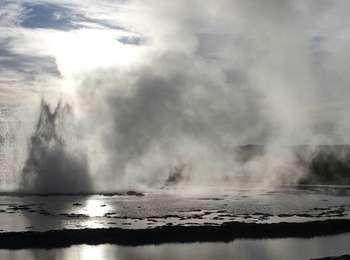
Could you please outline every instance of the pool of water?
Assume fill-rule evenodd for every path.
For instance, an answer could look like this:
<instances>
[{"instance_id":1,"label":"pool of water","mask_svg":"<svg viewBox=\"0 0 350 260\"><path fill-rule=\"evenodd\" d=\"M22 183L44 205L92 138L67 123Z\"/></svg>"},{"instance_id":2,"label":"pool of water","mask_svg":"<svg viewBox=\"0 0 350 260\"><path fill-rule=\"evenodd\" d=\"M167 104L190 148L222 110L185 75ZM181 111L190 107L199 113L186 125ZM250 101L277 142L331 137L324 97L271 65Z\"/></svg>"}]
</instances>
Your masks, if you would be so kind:
<instances>
[{"instance_id":1,"label":"pool of water","mask_svg":"<svg viewBox=\"0 0 350 260\"><path fill-rule=\"evenodd\" d=\"M196 191L170 190L155 190L147 193L143 196L105 196L101 195L85 196L18 196L0 195L0 232L29 231L43 231L66 228L72 229L89 228L107 228L111 227L130 228L150 228L169 224L184 225L218 224L229 221L251 222L260 223L308 221L337 218L350 218L350 195L349 188L329 187L282 187L271 190L267 189L244 189L236 190L228 189Z\"/></svg>"},{"instance_id":2,"label":"pool of water","mask_svg":"<svg viewBox=\"0 0 350 260\"><path fill-rule=\"evenodd\" d=\"M106 244L97 246L85 245L77 245L66 248L50 249L0 250L0 259L17 260L101 260L152 260L180 260L188 259L215 260L226 259L249 260L292 260L316 258L346 254L350 254L350 233L339 235L313 238L309 239L296 239L292 238L278 239L264 239L258 240L244 239L240 239L227 243L188 243L184 244L180 243L131 247Z\"/></svg>"}]
</instances>

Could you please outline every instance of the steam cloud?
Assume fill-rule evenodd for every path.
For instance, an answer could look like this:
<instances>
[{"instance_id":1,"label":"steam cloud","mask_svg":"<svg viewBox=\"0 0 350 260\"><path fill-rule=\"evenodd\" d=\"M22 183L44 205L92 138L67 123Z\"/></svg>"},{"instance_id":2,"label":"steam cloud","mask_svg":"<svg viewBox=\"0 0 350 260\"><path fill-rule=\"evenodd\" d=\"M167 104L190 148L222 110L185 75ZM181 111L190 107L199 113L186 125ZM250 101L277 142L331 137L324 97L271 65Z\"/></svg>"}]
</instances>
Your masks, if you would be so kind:
<instances>
[{"instance_id":1,"label":"steam cloud","mask_svg":"<svg viewBox=\"0 0 350 260\"><path fill-rule=\"evenodd\" d=\"M336 34L341 23L335 16L346 3L341 1L336 4L328 2L276 1L238 1L203 2L197 1L180 1L160 4L155 1L132 1L130 5L135 12L127 17L125 23L144 35L147 51L143 62L130 68L116 68L99 71L85 79L78 91L81 109L99 129L89 133L94 139L103 144L104 163L94 166L110 174L108 180L115 179L115 186L139 183L148 186L166 182L172 167L185 164L182 174L188 177L182 179L192 183L212 183L232 180L231 185L250 182L262 184L297 184L310 172L310 163L318 160L319 144L347 144L349 139L346 132L348 121L339 120L349 111L342 103L349 93L345 86L346 76L332 69L342 67L343 39L337 49L333 48L334 44L331 34ZM244 162L240 161L242 150L239 145L257 144L265 146L261 152ZM329 24L323 19L330 14L335 20L334 24ZM301 152L297 145L310 145ZM93 104L84 105L85 100L93 100ZM330 91L331 77L335 80ZM317 23L322 20L323 31ZM344 166L349 162L343 160ZM313 11L317 5L319 10Z\"/></svg>"},{"instance_id":2,"label":"steam cloud","mask_svg":"<svg viewBox=\"0 0 350 260\"><path fill-rule=\"evenodd\" d=\"M34 190L110 190L140 187L160 187L165 184L186 183L193 185L224 183L231 185L254 183L258 185L310 183L349 183L349 160L350 126L348 101L350 97L348 65L350 61L348 48L350 35L348 11L350 6L349 1L313 0L309 1L295 0L223 0L219 1L181 0L175 1L133 0L126 3L127 12L118 16L118 21L125 29L138 35L133 41L123 40L122 44L131 44L143 54L131 64L99 69L82 73L75 78L71 105L77 113L72 131L61 136L60 121L71 113L69 108L60 105L51 113L47 104L42 104L39 122L31 141L29 157L24 170L24 186L32 186ZM69 151L67 145L76 134L81 147L78 153ZM67 77L64 65L68 63L57 57L58 68L63 78ZM53 187L60 179L63 187Z\"/></svg>"}]
</instances>

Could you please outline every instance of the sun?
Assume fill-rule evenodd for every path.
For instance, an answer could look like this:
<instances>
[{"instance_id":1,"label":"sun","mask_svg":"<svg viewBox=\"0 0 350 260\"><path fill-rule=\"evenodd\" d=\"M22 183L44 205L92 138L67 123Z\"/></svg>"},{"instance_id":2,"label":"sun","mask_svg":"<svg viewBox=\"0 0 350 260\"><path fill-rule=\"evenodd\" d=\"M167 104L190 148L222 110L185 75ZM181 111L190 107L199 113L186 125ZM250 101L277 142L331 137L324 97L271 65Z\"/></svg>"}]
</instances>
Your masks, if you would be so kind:
<instances>
[{"instance_id":1,"label":"sun","mask_svg":"<svg viewBox=\"0 0 350 260\"><path fill-rule=\"evenodd\" d=\"M121 67L132 65L138 61L144 50L143 46L123 43L117 40L123 35L114 30L100 29L80 29L69 32L53 32L49 39L49 51L55 58L58 69L63 76L69 76L81 73L84 73L98 69L102 69L116 66Z\"/></svg>"}]
</instances>

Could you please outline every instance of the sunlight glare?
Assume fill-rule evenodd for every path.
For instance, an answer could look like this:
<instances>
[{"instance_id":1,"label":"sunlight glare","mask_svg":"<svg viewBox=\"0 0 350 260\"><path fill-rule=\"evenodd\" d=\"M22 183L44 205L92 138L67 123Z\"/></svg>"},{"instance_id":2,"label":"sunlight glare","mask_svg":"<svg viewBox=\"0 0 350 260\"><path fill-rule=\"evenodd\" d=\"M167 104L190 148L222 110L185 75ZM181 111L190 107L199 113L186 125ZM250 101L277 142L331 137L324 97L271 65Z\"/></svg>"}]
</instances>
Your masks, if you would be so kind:
<instances>
[{"instance_id":1,"label":"sunlight glare","mask_svg":"<svg viewBox=\"0 0 350 260\"><path fill-rule=\"evenodd\" d=\"M77 74L91 71L95 69L106 68L114 66L126 66L134 64L140 57L143 47L136 45L124 44L118 41L119 35L109 30L87 29L81 29L70 32L63 32L55 33L50 39L49 46L50 52L54 54L60 72L65 78Z\"/></svg>"},{"instance_id":2,"label":"sunlight glare","mask_svg":"<svg viewBox=\"0 0 350 260\"><path fill-rule=\"evenodd\" d=\"M103 216L110 210L110 206L108 205L103 204L101 201L95 198L90 198L86 203L86 214L90 216L91 217L99 217Z\"/></svg>"}]
</instances>

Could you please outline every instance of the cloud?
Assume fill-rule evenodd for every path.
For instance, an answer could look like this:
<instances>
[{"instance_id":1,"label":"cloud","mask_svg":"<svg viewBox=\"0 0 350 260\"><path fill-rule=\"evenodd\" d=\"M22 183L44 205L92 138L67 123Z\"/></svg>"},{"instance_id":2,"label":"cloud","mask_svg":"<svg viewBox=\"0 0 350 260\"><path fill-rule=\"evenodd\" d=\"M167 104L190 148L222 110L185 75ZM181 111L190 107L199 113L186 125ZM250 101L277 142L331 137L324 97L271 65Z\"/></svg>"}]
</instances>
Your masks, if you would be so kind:
<instances>
[{"instance_id":1,"label":"cloud","mask_svg":"<svg viewBox=\"0 0 350 260\"><path fill-rule=\"evenodd\" d=\"M83 10L79 9L80 5L74 4L74 2L70 4L64 3L39 2L24 2L22 6L23 9L22 14L22 19L20 25L25 28L43 28L61 30L67 31L76 29L81 28L94 27L99 26L103 28L116 29L123 29L119 26L113 25L109 21L102 18L101 19L87 16L84 14Z\"/></svg>"},{"instance_id":2,"label":"cloud","mask_svg":"<svg viewBox=\"0 0 350 260\"><path fill-rule=\"evenodd\" d=\"M76 13L74 9L66 8L68 7L47 3L33 3L27 2L23 4L24 11L23 12L23 18L20 25L25 28L46 28L62 30L70 30L78 28L79 26L76 22L80 20L79 18L79 14Z\"/></svg>"},{"instance_id":3,"label":"cloud","mask_svg":"<svg viewBox=\"0 0 350 260\"><path fill-rule=\"evenodd\" d=\"M74 71L79 71L86 61L78 62L90 53L95 52L96 56L92 62L96 63L95 68L102 65L97 59L107 59L103 53L102 58L98 58L96 52L104 49L109 51L113 48L118 49L118 42L127 45L141 45L143 40L137 35L129 32L114 20L112 12L118 11L121 5L109 4L107 0L99 5L80 1L5 1L1 3L0 20L0 59L1 69L0 82L3 87L12 86L26 91L33 88L44 91L52 86L57 88L59 79L66 79L66 72L74 66ZM72 57L77 52L80 56ZM61 65L70 67L68 69ZM111 35L108 39L107 34ZM79 36L82 40L78 41Z\"/></svg>"},{"instance_id":4,"label":"cloud","mask_svg":"<svg viewBox=\"0 0 350 260\"><path fill-rule=\"evenodd\" d=\"M2 0L0 3L2 8L0 10L0 27L12 27L18 25L21 19L22 7L21 3L17 1L12 1Z\"/></svg>"},{"instance_id":5,"label":"cloud","mask_svg":"<svg viewBox=\"0 0 350 260\"><path fill-rule=\"evenodd\" d=\"M56 65L55 61L53 57L45 56L39 56L23 54L17 53L11 50L11 46L12 40L9 38L0 40L0 49L1 63L0 74L4 75L9 74L12 72L17 72L17 76L19 77L18 73L22 75L22 81L34 81L36 76L43 76L39 74L41 74L44 72L51 75L59 76L59 72Z\"/></svg>"}]
</instances>

